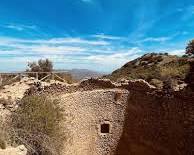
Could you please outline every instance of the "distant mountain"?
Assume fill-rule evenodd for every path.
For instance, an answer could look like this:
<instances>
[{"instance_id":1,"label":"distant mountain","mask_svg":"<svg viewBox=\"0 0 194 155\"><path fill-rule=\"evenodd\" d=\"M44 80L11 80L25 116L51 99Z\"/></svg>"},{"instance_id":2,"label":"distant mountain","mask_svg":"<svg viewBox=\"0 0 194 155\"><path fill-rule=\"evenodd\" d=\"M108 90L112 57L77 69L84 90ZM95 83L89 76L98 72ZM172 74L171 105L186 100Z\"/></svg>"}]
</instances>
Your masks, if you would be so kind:
<instances>
[{"instance_id":1,"label":"distant mountain","mask_svg":"<svg viewBox=\"0 0 194 155\"><path fill-rule=\"evenodd\" d=\"M68 70L68 72L72 75L73 79L78 80L84 79L85 78L89 78L93 77L94 78L103 76L105 74L98 72L86 69L71 69L73 70Z\"/></svg>"},{"instance_id":2,"label":"distant mountain","mask_svg":"<svg viewBox=\"0 0 194 155\"><path fill-rule=\"evenodd\" d=\"M91 78L91 77L95 78L97 77L101 77L106 74L99 72L86 69L72 69L70 70L56 70L59 71L65 71L70 74L71 74L72 78L75 80L81 80L87 78Z\"/></svg>"},{"instance_id":3,"label":"distant mountain","mask_svg":"<svg viewBox=\"0 0 194 155\"><path fill-rule=\"evenodd\" d=\"M136 59L125 64L125 65L118 69L113 72L109 75L103 77L108 78L114 81L118 81L122 79L143 79L152 84L158 87L162 87L164 83L164 81L166 81L169 79L173 81L175 83L179 83L184 80L185 77L189 70L189 64L190 58L183 57L179 57L174 55L162 54L153 53L149 53L144 55L143 56Z\"/></svg>"}]
</instances>

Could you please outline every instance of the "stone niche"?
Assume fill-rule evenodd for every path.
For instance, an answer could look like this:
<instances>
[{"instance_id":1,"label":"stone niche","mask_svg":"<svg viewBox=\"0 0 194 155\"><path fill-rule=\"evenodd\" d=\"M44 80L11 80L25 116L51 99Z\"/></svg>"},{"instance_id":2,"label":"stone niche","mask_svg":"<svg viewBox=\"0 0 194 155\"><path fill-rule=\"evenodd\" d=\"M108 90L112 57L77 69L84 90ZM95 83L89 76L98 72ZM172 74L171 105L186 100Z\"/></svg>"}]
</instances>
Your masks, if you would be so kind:
<instances>
[{"instance_id":1,"label":"stone niche","mask_svg":"<svg viewBox=\"0 0 194 155\"><path fill-rule=\"evenodd\" d=\"M110 132L110 124L108 123L104 123L100 125L100 133L103 134L109 134Z\"/></svg>"}]
</instances>

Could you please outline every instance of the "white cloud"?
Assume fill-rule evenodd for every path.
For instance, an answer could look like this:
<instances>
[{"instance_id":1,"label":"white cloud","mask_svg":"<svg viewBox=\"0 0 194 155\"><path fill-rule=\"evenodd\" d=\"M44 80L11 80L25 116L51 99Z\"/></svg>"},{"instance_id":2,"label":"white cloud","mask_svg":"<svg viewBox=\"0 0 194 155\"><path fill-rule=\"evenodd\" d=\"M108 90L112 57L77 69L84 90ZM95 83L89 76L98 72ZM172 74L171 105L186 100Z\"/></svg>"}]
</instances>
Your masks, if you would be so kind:
<instances>
[{"instance_id":1,"label":"white cloud","mask_svg":"<svg viewBox=\"0 0 194 155\"><path fill-rule=\"evenodd\" d=\"M115 36L102 34L97 34L92 36L100 39L104 39L115 40L121 40L126 38L123 37Z\"/></svg>"},{"instance_id":2,"label":"white cloud","mask_svg":"<svg viewBox=\"0 0 194 155\"><path fill-rule=\"evenodd\" d=\"M190 5L189 7L185 8L184 7L183 13L181 19L184 21L182 22L189 20L189 21L193 19L194 13L194 5Z\"/></svg>"},{"instance_id":3,"label":"white cloud","mask_svg":"<svg viewBox=\"0 0 194 155\"><path fill-rule=\"evenodd\" d=\"M185 50L183 49L174 49L176 50L172 50L166 51L171 55L179 55L180 56L185 54Z\"/></svg>"},{"instance_id":4,"label":"white cloud","mask_svg":"<svg viewBox=\"0 0 194 155\"><path fill-rule=\"evenodd\" d=\"M53 46L42 45L38 46L32 46L30 47L32 51L40 54L50 54L54 55L61 54L69 54L77 52L82 52L86 51L86 48L77 47L67 46Z\"/></svg>"},{"instance_id":5,"label":"white cloud","mask_svg":"<svg viewBox=\"0 0 194 155\"><path fill-rule=\"evenodd\" d=\"M4 29L5 28L11 29L19 31L30 30L35 30L38 28L34 25L29 25L15 24L10 24L6 25L3 25Z\"/></svg>"},{"instance_id":6,"label":"white cloud","mask_svg":"<svg viewBox=\"0 0 194 155\"><path fill-rule=\"evenodd\" d=\"M182 8L177 8L178 13L179 12L183 12L185 10Z\"/></svg>"},{"instance_id":7,"label":"white cloud","mask_svg":"<svg viewBox=\"0 0 194 155\"><path fill-rule=\"evenodd\" d=\"M173 38L171 37L149 37L147 38L146 38L142 40L138 41L141 42L164 42L169 40Z\"/></svg>"},{"instance_id":8,"label":"white cloud","mask_svg":"<svg viewBox=\"0 0 194 155\"><path fill-rule=\"evenodd\" d=\"M97 70L111 71L119 67L128 61L140 55L142 51L137 48L133 48L128 50L129 47L125 47L114 45L114 42L107 40L107 41L95 39L71 38L68 37L64 38L39 39L26 39L12 38L0 37L0 61L4 64L0 68L2 71L6 65L14 71L15 65L12 64L17 64L17 66L20 66L21 70L25 68L27 61L34 61L41 58L48 58L52 60L56 64L60 64L63 66L74 66L86 68L95 69L96 64L102 66Z\"/></svg>"},{"instance_id":9,"label":"white cloud","mask_svg":"<svg viewBox=\"0 0 194 155\"><path fill-rule=\"evenodd\" d=\"M80 0L85 3L89 3L93 2L93 0Z\"/></svg>"},{"instance_id":10,"label":"white cloud","mask_svg":"<svg viewBox=\"0 0 194 155\"><path fill-rule=\"evenodd\" d=\"M36 55L43 56L48 55L52 56L57 55L63 55L67 56L70 55L74 55L75 58L77 54L78 55L81 56L91 55L95 52L96 53L112 53L112 47L111 43L107 41L97 40L90 40L79 38L67 38L69 37L64 38L60 38L42 39L38 39L34 40L30 39L24 39L14 38L0 37L0 55L15 55L15 57L22 56Z\"/></svg>"},{"instance_id":11,"label":"white cloud","mask_svg":"<svg viewBox=\"0 0 194 155\"><path fill-rule=\"evenodd\" d=\"M120 67L125 64L125 63L138 57L141 56L143 51L138 48L134 48L124 51L115 51L115 53L107 55L102 55L104 54L98 55L93 55L86 58L88 60L92 61L94 63L101 65L102 67L106 67L106 68L108 67L112 69L113 70L119 67Z\"/></svg>"},{"instance_id":12,"label":"white cloud","mask_svg":"<svg viewBox=\"0 0 194 155\"><path fill-rule=\"evenodd\" d=\"M51 44L49 45L54 44L79 44L96 45L103 46L111 44L109 42L100 40L89 40L78 38L73 38L69 37L63 38L59 38L43 39L38 40L40 39L33 40L31 39L24 39L12 38L0 37L0 41L10 43L21 43L25 44L23 43L36 44Z\"/></svg>"},{"instance_id":13,"label":"white cloud","mask_svg":"<svg viewBox=\"0 0 194 155\"><path fill-rule=\"evenodd\" d=\"M115 44L115 42L119 43L119 38L113 38L116 40L101 40L96 37L95 39L90 36L89 39L80 38L74 37L55 38L45 39L24 39L14 38L0 37L0 61L2 64L0 67L0 72L7 66L14 71L15 67L14 63L21 68L24 69L28 61L33 61L37 60L41 58L48 58L52 60L56 64L59 66L67 68L67 67L72 66L80 68L80 67L84 68L101 70L106 71L112 71L120 67L127 62L140 56L146 52L137 47L133 47ZM171 54L175 54L180 55L184 53L184 50L164 50ZM163 41L166 39L158 38L145 38L144 41ZM100 67L95 68L99 65ZM104 37L103 35L99 37Z\"/></svg>"},{"instance_id":14,"label":"white cloud","mask_svg":"<svg viewBox=\"0 0 194 155\"><path fill-rule=\"evenodd\" d=\"M14 25L8 25L4 27L7 27L5 28L13 29L18 31L22 31L25 30L21 27Z\"/></svg>"}]
</instances>

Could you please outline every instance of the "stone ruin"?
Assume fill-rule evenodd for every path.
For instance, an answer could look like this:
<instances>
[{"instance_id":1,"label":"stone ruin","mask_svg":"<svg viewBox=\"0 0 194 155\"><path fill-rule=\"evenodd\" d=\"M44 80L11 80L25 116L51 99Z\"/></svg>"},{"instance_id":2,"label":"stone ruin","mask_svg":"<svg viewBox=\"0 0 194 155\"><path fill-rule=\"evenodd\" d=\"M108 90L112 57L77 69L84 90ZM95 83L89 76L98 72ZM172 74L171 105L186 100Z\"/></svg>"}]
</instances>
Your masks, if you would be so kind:
<instances>
[{"instance_id":1,"label":"stone ruin","mask_svg":"<svg viewBox=\"0 0 194 155\"><path fill-rule=\"evenodd\" d=\"M25 95L35 95L46 94L51 97L59 99L62 107L66 110L68 115L67 122L62 126L69 129L69 137L65 143L64 141L64 155L105 155L109 154L124 155L170 155L174 154L179 155L190 155L194 154L194 93L185 92L184 90L167 93L163 90L159 90L149 84L143 80L125 81L118 83L114 83L109 80L99 79L87 79L78 84L69 85L65 85L58 83L54 83L43 87L39 85L38 87L34 86L28 89L25 93Z\"/></svg>"}]
</instances>

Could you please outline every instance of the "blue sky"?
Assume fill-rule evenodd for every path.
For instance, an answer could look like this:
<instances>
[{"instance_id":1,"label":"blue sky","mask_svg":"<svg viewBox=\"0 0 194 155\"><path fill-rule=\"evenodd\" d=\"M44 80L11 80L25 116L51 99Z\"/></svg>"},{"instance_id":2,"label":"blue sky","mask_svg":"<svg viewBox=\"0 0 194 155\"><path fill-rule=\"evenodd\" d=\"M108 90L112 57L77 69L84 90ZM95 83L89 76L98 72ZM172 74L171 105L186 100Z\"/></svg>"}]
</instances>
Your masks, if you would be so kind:
<instances>
[{"instance_id":1,"label":"blue sky","mask_svg":"<svg viewBox=\"0 0 194 155\"><path fill-rule=\"evenodd\" d=\"M194 0L101 0L0 0L0 71L19 71L25 69L27 62L37 60L41 58L49 58L54 62L55 68L61 69L82 68L106 72L110 72L118 68L128 61L148 52L168 52L172 54L182 55L187 42L194 37Z\"/></svg>"}]
</instances>

